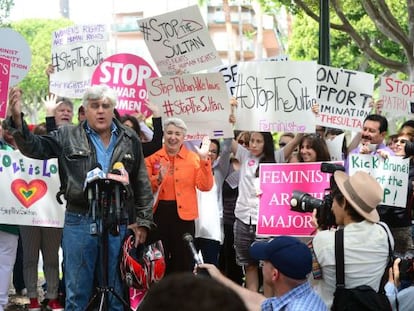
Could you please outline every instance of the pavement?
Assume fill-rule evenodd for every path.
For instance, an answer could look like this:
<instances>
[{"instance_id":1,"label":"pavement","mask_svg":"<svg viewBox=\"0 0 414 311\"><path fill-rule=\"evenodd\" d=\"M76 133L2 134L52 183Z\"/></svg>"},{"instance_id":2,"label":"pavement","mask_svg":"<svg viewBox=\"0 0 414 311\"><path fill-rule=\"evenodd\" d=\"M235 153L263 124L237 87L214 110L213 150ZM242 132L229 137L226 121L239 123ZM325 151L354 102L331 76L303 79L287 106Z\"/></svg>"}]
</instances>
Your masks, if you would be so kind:
<instances>
[{"instance_id":1,"label":"pavement","mask_svg":"<svg viewBox=\"0 0 414 311\"><path fill-rule=\"evenodd\" d=\"M9 290L9 302L5 309L3 310L8 311L26 311L27 309L26 307L29 303L29 299L25 293L21 294L16 294L16 293L13 287L11 286ZM43 289L41 285L45 282L43 277L39 277L38 284L38 293L39 301L42 301L44 298L44 293Z\"/></svg>"}]
</instances>

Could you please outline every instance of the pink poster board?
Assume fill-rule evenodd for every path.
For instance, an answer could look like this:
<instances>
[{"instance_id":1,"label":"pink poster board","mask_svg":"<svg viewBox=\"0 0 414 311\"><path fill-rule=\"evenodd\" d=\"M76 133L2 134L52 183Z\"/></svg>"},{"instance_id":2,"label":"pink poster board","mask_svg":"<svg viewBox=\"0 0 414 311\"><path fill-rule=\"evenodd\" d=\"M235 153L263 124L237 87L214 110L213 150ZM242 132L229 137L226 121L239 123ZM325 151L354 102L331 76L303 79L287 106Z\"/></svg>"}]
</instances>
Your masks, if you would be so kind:
<instances>
[{"instance_id":1,"label":"pink poster board","mask_svg":"<svg viewBox=\"0 0 414 311\"><path fill-rule=\"evenodd\" d=\"M9 84L10 80L11 64L11 60L1 57L0 58L0 118L5 118L6 116L7 109L8 95Z\"/></svg>"},{"instance_id":2,"label":"pink poster board","mask_svg":"<svg viewBox=\"0 0 414 311\"><path fill-rule=\"evenodd\" d=\"M315 230L311 223L312 217L311 213L303 213L291 211L290 202L293 190L298 190L308 193L312 196L322 200L325 194L325 189L329 188L329 183L331 174L321 172L320 167L322 163L292 163L290 164L261 164L259 174L262 194L260 198L257 231L257 235L262 236L276 236L280 235L299 236L311 236Z\"/></svg>"},{"instance_id":3,"label":"pink poster board","mask_svg":"<svg viewBox=\"0 0 414 311\"><path fill-rule=\"evenodd\" d=\"M92 85L101 84L105 84L115 89L118 95L118 102L116 108L121 115L128 114L132 114L136 112L141 112L146 118L152 113L147 108L144 100L147 98L147 91L145 81L148 78L158 77L158 75L149 64L149 63L142 58L136 55L125 53L121 54L115 54L105 59L95 70L93 74L91 83Z\"/></svg>"}]
</instances>

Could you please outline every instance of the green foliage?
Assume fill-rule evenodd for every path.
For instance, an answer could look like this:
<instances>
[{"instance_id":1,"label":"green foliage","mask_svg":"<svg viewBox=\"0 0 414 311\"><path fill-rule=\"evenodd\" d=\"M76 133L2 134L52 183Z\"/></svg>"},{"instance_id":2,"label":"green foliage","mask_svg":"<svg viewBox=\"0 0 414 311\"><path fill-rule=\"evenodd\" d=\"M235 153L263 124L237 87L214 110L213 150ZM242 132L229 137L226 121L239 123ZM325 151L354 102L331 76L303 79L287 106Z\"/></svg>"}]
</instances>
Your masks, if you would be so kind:
<instances>
[{"instance_id":1,"label":"green foliage","mask_svg":"<svg viewBox=\"0 0 414 311\"><path fill-rule=\"evenodd\" d=\"M11 8L14 6L14 1L12 0L0 0L0 27L8 26L7 19L9 16Z\"/></svg>"},{"instance_id":2,"label":"green foliage","mask_svg":"<svg viewBox=\"0 0 414 311\"><path fill-rule=\"evenodd\" d=\"M47 67L51 62L51 51L52 35L54 31L73 25L73 22L67 19L57 19L53 20L45 19L28 19L13 23L11 27L22 35L25 39L30 47L32 54L32 61L30 70L27 76L20 82L19 86L23 91L23 96L24 104L23 109L31 118L30 123L38 123L38 113L44 115L43 105L41 99L45 97L48 93L48 80L45 71Z\"/></svg>"}]
</instances>

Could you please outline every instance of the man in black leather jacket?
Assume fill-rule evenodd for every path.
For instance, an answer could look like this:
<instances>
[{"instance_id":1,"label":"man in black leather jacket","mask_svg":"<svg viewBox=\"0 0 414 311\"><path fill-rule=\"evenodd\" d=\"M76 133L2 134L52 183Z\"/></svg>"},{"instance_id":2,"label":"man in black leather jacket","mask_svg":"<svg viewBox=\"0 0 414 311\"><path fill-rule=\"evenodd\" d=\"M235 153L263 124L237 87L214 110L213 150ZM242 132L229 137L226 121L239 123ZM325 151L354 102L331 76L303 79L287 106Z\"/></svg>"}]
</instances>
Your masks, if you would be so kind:
<instances>
[{"instance_id":1,"label":"man in black leather jacket","mask_svg":"<svg viewBox=\"0 0 414 311\"><path fill-rule=\"evenodd\" d=\"M65 310L85 310L92 294L95 269L99 264L100 238L91 232L97 222L99 229L99 219L94 219L90 209L90 202L85 194L84 185L87 173L99 165L105 173L110 172L116 162L121 162L129 175L129 183L126 187L127 197L126 205L130 210L126 213L135 215L133 220L126 218L120 221L119 235L109 234L108 251L108 285L114 288L115 292L122 295L122 288L117 261L121 247L122 240L125 235L127 227L134 232L136 244L145 242L148 232L153 225L152 209L153 197L142 153L142 147L138 137L133 131L121 125L114 117L113 111L117 100L115 92L105 85L95 85L86 90L83 99L87 119L76 126L69 125L61 127L45 136L36 136L30 133L21 113L21 94L19 90L11 90L9 108L12 115L7 121L20 151L26 156L38 159L58 158L60 170L62 173L61 180L64 187L64 196L67 201L63 234L66 297ZM110 310L123 310L122 303L109 293Z\"/></svg>"}]
</instances>

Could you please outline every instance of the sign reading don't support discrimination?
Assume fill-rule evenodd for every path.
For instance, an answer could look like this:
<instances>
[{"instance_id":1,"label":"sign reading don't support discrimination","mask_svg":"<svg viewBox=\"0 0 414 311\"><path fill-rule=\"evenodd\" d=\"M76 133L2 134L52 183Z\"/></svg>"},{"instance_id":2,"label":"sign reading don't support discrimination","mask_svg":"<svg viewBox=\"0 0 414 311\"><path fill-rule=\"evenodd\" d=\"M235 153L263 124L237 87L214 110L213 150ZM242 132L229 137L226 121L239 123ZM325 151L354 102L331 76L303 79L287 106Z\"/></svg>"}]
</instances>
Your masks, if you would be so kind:
<instances>
[{"instance_id":1,"label":"sign reading don't support discrimination","mask_svg":"<svg viewBox=\"0 0 414 311\"><path fill-rule=\"evenodd\" d=\"M0 202L0 223L7 224L53 227L63 227L65 204L60 205L56 199L56 195L59 191L60 183L58 170L57 159L42 160L38 160L25 157L18 151L0 151L0 183L3 185L0 188L0 196L2 199Z\"/></svg>"}]
</instances>

